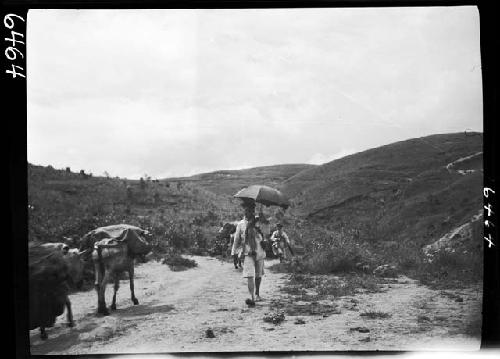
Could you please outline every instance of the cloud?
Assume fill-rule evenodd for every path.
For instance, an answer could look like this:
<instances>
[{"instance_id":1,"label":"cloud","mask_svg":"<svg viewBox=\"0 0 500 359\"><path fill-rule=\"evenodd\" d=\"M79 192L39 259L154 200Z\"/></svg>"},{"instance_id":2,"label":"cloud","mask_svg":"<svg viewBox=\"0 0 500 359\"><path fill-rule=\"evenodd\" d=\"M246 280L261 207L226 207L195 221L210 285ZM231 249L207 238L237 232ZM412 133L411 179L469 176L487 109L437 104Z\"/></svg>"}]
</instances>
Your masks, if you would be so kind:
<instances>
[{"instance_id":1,"label":"cloud","mask_svg":"<svg viewBox=\"0 0 500 359\"><path fill-rule=\"evenodd\" d=\"M189 10L105 10L33 10L29 11L27 54L28 160L36 164L84 168L97 174L106 171L123 177L146 172L154 177L171 173L177 176L247 165L251 167L284 163L324 163L347 154L418 136L468 128L482 132L481 72L470 70L480 63L478 13L475 7L421 8Z\"/></svg>"}]
</instances>

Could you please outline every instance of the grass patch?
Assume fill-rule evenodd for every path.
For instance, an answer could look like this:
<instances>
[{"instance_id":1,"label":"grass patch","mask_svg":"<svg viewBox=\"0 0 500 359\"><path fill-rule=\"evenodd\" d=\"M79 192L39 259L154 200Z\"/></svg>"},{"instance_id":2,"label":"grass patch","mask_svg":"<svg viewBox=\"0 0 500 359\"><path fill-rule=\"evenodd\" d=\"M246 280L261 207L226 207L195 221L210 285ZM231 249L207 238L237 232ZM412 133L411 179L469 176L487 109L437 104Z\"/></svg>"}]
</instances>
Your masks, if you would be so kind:
<instances>
[{"instance_id":1,"label":"grass patch","mask_svg":"<svg viewBox=\"0 0 500 359\"><path fill-rule=\"evenodd\" d=\"M292 274L286 283L286 286L280 291L299 297L295 299L307 301L314 300L320 300L329 297L340 297L352 295L358 292L363 291L373 293L382 291L379 285L384 281L380 278L370 275L361 275L353 274L347 275L341 278L324 275ZM318 294L314 295L307 295L305 289L312 289Z\"/></svg>"},{"instance_id":2,"label":"grass patch","mask_svg":"<svg viewBox=\"0 0 500 359\"><path fill-rule=\"evenodd\" d=\"M303 274L298 274L295 273L291 274L288 280L287 284L298 286L300 286L303 288L314 288L316 285L315 281L316 283L317 278L311 275Z\"/></svg>"},{"instance_id":3,"label":"grass patch","mask_svg":"<svg viewBox=\"0 0 500 359\"><path fill-rule=\"evenodd\" d=\"M305 289L298 286L287 286L283 288L282 287L281 291L286 293L290 295L300 296L304 296L307 293Z\"/></svg>"},{"instance_id":4,"label":"grass patch","mask_svg":"<svg viewBox=\"0 0 500 359\"><path fill-rule=\"evenodd\" d=\"M288 316L320 316L327 317L333 314L340 314L340 308L335 304L326 304L315 301L305 304L299 304L292 300L286 301L280 300L272 301L270 306L273 311L278 312L284 312Z\"/></svg>"},{"instance_id":5,"label":"grass patch","mask_svg":"<svg viewBox=\"0 0 500 359\"><path fill-rule=\"evenodd\" d=\"M179 271L188 270L186 269L197 267L197 265L196 261L187 258L181 257L183 256L177 253L172 253L167 255L163 258L162 263L168 265L171 270L174 271Z\"/></svg>"},{"instance_id":6,"label":"grass patch","mask_svg":"<svg viewBox=\"0 0 500 359\"><path fill-rule=\"evenodd\" d=\"M422 284L426 285L434 289L454 289L467 287L471 284L476 284L482 280L483 266L482 256L478 253L445 253L438 254L431 263L425 263L411 272L410 275L415 278L420 280Z\"/></svg>"},{"instance_id":7,"label":"grass patch","mask_svg":"<svg viewBox=\"0 0 500 359\"><path fill-rule=\"evenodd\" d=\"M392 316L388 313L375 311L370 311L366 312L360 313L360 316L366 317L370 319L386 319Z\"/></svg>"},{"instance_id":8,"label":"grass patch","mask_svg":"<svg viewBox=\"0 0 500 359\"><path fill-rule=\"evenodd\" d=\"M481 337L482 329L482 319L480 315L479 315L469 320L463 331L463 335L464 334L471 337L479 338Z\"/></svg>"}]
</instances>

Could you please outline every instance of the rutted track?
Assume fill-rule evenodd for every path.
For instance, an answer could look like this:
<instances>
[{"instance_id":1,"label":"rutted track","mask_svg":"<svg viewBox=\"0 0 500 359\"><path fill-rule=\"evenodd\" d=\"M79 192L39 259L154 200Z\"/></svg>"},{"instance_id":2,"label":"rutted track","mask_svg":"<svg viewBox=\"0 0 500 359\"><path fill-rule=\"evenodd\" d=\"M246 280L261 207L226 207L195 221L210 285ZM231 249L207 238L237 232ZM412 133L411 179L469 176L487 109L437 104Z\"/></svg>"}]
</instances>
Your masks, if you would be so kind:
<instances>
[{"instance_id":1,"label":"rutted track","mask_svg":"<svg viewBox=\"0 0 500 359\"><path fill-rule=\"evenodd\" d=\"M134 307L129 298L128 281L122 281L117 303L118 309L107 317L95 316L96 297L94 291L76 293L71 296L76 324L74 328L64 326L64 316L59 317L55 327L48 330L49 339L41 342L37 329L30 332L31 354L157 353L187 351L215 351L368 350L382 349L391 350L447 349L456 350L475 350L479 348L479 340L462 334L467 323L480 315L481 292L479 286L465 290L449 292L435 291L402 277L379 293L367 293L334 299L333 303L340 309L340 313L327 316L299 316L306 324L295 324L297 317L287 316L285 321L279 325L263 322L263 316L269 311L272 300L290 300L279 288L284 285L287 275L266 271L261 291L265 300L250 310L243 302L247 296L245 279L230 264L209 257L190 257L197 261L199 267L180 272L172 272L166 266L154 261L136 267L136 295L141 303ZM391 317L384 319L369 319L358 314L370 310L389 313ZM206 338L205 331L211 328L216 338ZM369 333L363 333L352 329L359 327L369 328ZM107 292L108 305L112 294L112 285ZM266 266L275 262L267 261ZM457 301L458 295L463 301Z\"/></svg>"}]
</instances>

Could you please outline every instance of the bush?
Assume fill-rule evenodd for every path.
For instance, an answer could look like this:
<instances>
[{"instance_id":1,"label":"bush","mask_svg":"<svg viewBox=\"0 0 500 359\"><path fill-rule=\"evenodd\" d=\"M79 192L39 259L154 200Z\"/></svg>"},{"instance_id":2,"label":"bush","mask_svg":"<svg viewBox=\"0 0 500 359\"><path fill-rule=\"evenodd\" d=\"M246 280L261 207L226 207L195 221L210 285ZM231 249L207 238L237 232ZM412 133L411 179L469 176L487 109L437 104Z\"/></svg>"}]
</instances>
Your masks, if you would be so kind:
<instances>
[{"instance_id":1,"label":"bush","mask_svg":"<svg viewBox=\"0 0 500 359\"><path fill-rule=\"evenodd\" d=\"M415 272L415 276L422 281L423 284L440 287L459 287L471 283L477 283L482 280L483 270L483 265L482 256L477 253L466 253L456 252L452 253L446 252L439 252L434 258L432 262L426 262Z\"/></svg>"},{"instance_id":2,"label":"bush","mask_svg":"<svg viewBox=\"0 0 500 359\"><path fill-rule=\"evenodd\" d=\"M292 257L291 261L287 263L282 263L274 269L288 271L294 273L328 274L333 273L346 273L361 270L359 263L367 264L372 262L372 257L371 253L360 245L352 245L347 247L336 247L320 251L316 251L302 257Z\"/></svg>"},{"instance_id":3,"label":"bush","mask_svg":"<svg viewBox=\"0 0 500 359\"><path fill-rule=\"evenodd\" d=\"M182 257L180 254L176 253L170 253L167 255L163 257L162 264L168 265L172 271L180 271L195 267L197 266L197 265L196 261L186 258Z\"/></svg>"},{"instance_id":4,"label":"bush","mask_svg":"<svg viewBox=\"0 0 500 359\"><path fill-rule=\"evenodd\" d=\"M366 317L370 319L386 319L392 316L388 313L376 311L370 311L366 312L360 313L360 316Z\"/></svg>"}]
</instances>

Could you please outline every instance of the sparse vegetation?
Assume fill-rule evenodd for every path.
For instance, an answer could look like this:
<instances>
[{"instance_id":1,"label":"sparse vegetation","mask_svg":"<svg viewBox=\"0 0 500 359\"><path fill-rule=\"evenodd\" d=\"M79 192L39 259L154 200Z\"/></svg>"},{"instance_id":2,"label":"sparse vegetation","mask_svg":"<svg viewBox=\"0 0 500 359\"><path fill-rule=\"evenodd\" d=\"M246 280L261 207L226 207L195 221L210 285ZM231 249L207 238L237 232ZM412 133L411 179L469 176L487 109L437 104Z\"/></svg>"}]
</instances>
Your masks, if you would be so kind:
<instances>
[{"instance_id":1,"label":"sparse vegetation","mask_svg":"<svg viewBox=\"0 0 500 359\"><path fill-rule=\"evenodd\" d=\"M361 313L360 312L360 316L369 318L370 319L386 319L390 317L391 315L388 313L376 311L369 311Z\"/></svg>"},{"instance_id":2,"label":"sparse vegetation","mask_svg":"<svg viewBox=\"0 0 500 359\"><path fill-rule=\"evenodd\" d=\"M182 257L183 256L178 253L174 252L171 252L164 257L161 264L165 264L169 266L171 270L176 271L180 271L196 267L197 265L196 261L195 261L191 259Z\"/></svg>"},{"instance_id":3,"label":"sparse vegetation","mask_svg":"<svg viewBox=\"0 0 500 359\"><path fill-rule=\"evenodd\" d=\"M160 259L172 250L204 255L214 244L220 218L230 218L234 210L230 201L201 189L196 197L189 190L189 186L185 186L179 190L151 182L144 190L140 190L140 181L98 177L89 177L84 173L73 173L65 169L59 170L49 167L28 165L28 228L30 241L46 242L65 241L72 246L78 246L80 238L89 231L101 226L122 223L126 223L147 229L153 234L152 243L154 250L153 258ZM85 270L86 288L90 286L93 279L93 269L89 261L89 266Z\"/></svg>"},{"instance_id":4,"label":"sparse vegetation","mask_svg":"<svg viewBox=\"0 0 500 359\"><path fill-rule=\"evenodd\" d=\"M340 273L356 270L356 262L362 267L373 269L384 264L393 265L399 273L409 275L430 283L450 284L456 279L466 283L480 280L482 271L482 253L472 247L460 252L444 254L431 264L426 264L422 251L422 247L435 241L453 229L468 221L482 207L482 158L480 154L467 162L466 168L475 170L465 175L446 170L446 165L462 157L482 151L482 136L465 136L462 132L403 141L345 157L327 164L303 171L284 182L282 189L301 205L292 208L287 215L289 219L296 217L305 219L306 224L293 229L293 238L300 238L308 254L302 259L283 269L315 273ZM467 242L476 244L482 242L476 233ZM431 278L436 272L438 279ZM436 145L442 150L436 152Z\"/></svg>"},{"instance_id":5,"label":"sparse vegetation","mask_svg":"<svg viewBox=\"0 0 500 359\"><path fill-rule=\"evenodd\" d=\"M287 212L272 207L265 211L275 221L282 221L293 243L304 248L304 255L293 257L290 262L277 265L273 269L294 273L356 275L361 278L381 265L391 265L400 273L419 279L429 286L458 286L480 280L482 276L481 228L475 229L469 246L454 252L441 253L431 262L426 262L421 249L466 221L481 207L481 190L482 186L481 155L466 163L477 171L464 175L447 171L446 165L461 157L481 150L481 136L465 136L461 134L448 134L399 142L346 157L321 166L299 165L270 166L238 171L220 171L188 177L158 181L145 174L141 180L112 179L106 171L105 177L94 177L82 170L78 173L71 172L70 167L58 170L51 167L28 165L29 240L44 242L57 241L70 237L76 240L95 227L123 222L143 227L153 233L153 247L159 258L173 250L186 253L224 255L227 244L217 238L219 222L238 218L242 211L232 194L246 185L257 183L280 187L292 197L294 205ZM437 151L426 143L437 143L443 151Z\"/></svg>"},{"instance_id":6,"label":"sparse vegetation","mask_svg":"<svg viewBox=\"0 0 500 359\"><path fill-rule=\"evenodd\" d=\"M297 274L292 274L288 280L287 285L281 290L295 297L299 300L310 301L315 301L332 297L336 298L355 294L361 291L374 293L380 291L379 284L383 283L383 280L372 275L352 274L345 275L341 277L334 277L327 275ZM315 294L307 294L307 289L312 289Z\"/></svg>"},{"instance_id":7,"label":"sparse vegetation","mask_svg":"<svg viewBox=\"0 0 500 359\"><path fill-rule=\"evenodd\" d=\"M274 324L279 324L285 320L285 313L282 311L277 312L267 313L263 318L264 322L266 322Z\"/></svg>"}]
</instances>

